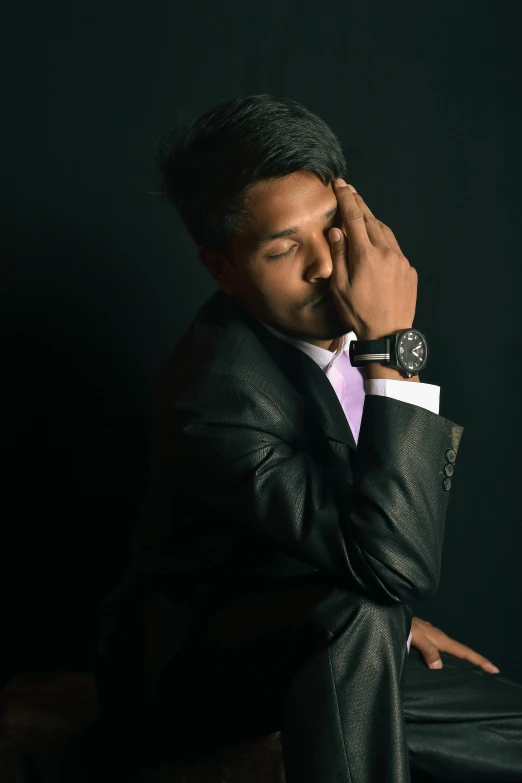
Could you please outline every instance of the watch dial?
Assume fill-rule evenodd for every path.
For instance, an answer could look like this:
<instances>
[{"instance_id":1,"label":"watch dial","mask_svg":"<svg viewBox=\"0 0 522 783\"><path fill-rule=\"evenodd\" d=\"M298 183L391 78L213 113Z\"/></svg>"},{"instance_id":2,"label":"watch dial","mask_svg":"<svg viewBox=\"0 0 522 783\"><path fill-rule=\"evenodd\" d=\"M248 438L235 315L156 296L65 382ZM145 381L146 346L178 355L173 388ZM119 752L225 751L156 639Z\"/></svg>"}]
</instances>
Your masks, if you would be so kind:
<instances>
[{"instance_id":1,"label":"watch dial","mask_svg":"<svg viewBox=\"0 0 522 783\"><path fill-rule=\"evenodd\" d=\"M424 366L426 355L426 346L425 341L421 334L414 330L409 330L402 335L398 342L397 349L399 359L407 370L416 372Z\"/></svg>"}]
</instances>

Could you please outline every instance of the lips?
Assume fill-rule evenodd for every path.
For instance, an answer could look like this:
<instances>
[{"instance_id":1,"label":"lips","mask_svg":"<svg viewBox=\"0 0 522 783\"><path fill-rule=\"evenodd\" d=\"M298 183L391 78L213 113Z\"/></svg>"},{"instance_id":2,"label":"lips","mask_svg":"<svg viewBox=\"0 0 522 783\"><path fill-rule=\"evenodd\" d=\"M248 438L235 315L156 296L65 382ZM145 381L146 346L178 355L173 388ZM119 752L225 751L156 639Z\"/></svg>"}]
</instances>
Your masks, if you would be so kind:
<instances>
[{"instance_id":1,"label":"lips","mask_svg":"<svg viewBox=\"0 0 522 783\"><path fill-rule=\"evenodd\" d=\"M313 306L314 307L321 305L324 302L328 301L332 299L332 295L330 291L329 293L325 295L322 299L318 300Z\"/></svg>"}]
</instances>

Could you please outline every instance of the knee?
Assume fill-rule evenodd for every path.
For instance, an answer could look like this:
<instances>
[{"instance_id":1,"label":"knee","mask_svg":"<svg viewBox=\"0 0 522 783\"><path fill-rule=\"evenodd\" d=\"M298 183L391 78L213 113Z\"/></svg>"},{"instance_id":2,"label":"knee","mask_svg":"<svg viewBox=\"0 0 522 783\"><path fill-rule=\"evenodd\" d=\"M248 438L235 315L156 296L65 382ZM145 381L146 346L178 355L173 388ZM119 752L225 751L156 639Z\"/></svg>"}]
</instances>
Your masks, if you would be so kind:
<instances>
[{"instance_id":1,"label":"knee","mask_svg":"<svg viewBox=\"0 0 522 783\"><path fill-rule=\"evenodd\" d=\"M364 626L366 634L372 637L376 642L382 640L383 637L394 637L405 645L411 628L412 616L412 611L409 605L403 602L391 605L378 603L367 597L362 597L357 603L355 621Z\"/></svg>"},{"instance_id":2,"label":"knee","mask_svg":"<svg viewBox=\"0 0 522 783\"><path fill-rule=\"evenodd\" d=\"M412 610L407 603L381 604L370 597L341 589L334 589L326 599L314 608L313 620L322 625L335 637L345 633L352 634L358 631L372 644L381 642L385 638L394 637L397 641L406 643L411 628L412 616Z\"/></svg>"}]
</instances>

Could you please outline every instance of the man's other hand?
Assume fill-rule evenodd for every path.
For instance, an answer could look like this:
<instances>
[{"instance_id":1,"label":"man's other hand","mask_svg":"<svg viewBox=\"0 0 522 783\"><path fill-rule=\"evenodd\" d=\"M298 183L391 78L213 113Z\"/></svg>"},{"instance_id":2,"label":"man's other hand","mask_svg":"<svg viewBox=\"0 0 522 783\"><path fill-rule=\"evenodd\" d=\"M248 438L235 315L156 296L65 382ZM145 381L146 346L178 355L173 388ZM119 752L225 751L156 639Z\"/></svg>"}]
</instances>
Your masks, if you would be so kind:
<instances>
[{"instance_id":1,"label":"man's other hand","mask_svg":"<svg viewBox=\"0 0 522 783\"><path fill-rule=\"evenodd\" d=\"M490 673L499 673L499 669L489 660L476 652L469 647L453 639L430 623L417 617L413 617L411 629L412 633L411 645L419 650L428 667L436 669L443 667L439 652L446 652L468 661Z\"/></svg>"}]
</instances>

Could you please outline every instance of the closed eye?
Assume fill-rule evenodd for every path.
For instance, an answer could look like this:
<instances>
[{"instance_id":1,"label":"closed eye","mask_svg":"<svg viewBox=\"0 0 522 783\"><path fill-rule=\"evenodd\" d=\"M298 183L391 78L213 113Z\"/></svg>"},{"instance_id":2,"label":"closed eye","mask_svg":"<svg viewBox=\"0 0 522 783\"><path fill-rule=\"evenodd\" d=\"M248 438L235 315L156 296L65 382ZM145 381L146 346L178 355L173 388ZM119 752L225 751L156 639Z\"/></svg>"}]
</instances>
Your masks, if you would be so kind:
<instances>
[{"instance_id":1,"label":"closed eye","mask_svg":"<svg viewBox=\"0 0 522 783\"><path fill-rule=\"evenodd\" d=\"M290 255L293 250L298 245L293 245L288 250L283 253L276 255L272 255L268 256L268 258L275 259L283 257Z\"/></svg>"},{"instance_id":2,"label":"closed eye","mask_svg":"<svg viewBox=\"0 0 522 783\"><path fill-rule=\"evenodd\" d=\"M275 255L270 255L266 258L274 259L278 259L284 257L289 256L297 245L293 245L286 251L282 253ZM339 211L337 211L332 224L326 231L329 231L330 228L338 223L340 224L340 227L342 227L342 219L341 215Z\"/></svg>"}]
</instances>

